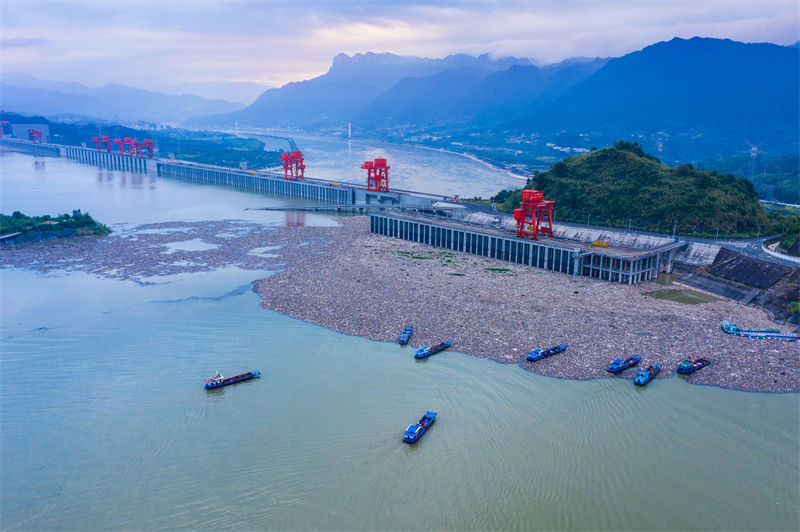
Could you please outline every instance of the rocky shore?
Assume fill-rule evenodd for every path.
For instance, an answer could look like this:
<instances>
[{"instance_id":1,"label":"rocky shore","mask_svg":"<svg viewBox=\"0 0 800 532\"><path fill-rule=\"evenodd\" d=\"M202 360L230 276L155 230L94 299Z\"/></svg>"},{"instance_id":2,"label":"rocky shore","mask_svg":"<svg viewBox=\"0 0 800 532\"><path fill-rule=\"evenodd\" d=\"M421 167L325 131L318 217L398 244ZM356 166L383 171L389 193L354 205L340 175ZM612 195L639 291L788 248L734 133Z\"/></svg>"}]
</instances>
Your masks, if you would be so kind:
<instances>
[{"instance_id":1,"label":"rocky shore","mask_svg":"<svg viewBox=\"0 0 800 532\"><path fill-rule=\"evenodd\" d=\"M780 392L800 392L800 347L796 343L738 338L723 333L719 324L726 318L749 328L775 328L775 324L759 309L724 300L692 305L653 298L644 294L665 288L652 282L628 286L565 275L370 234L366 217L343 219L339 228L289 228L282 230L293 235L294 244L281 253L289 268L254 285L265 307L348 334L393 342L406 324L414 326L413 345L432 344L448 338L454 341L454 350L476 356L520 365L523 369L548 376L576 379L607 378L606 365L617 356L643 355L642 366L658 361L665 365L658 378L675 376L674 368L688 356L711 356L714 364L684 378L689 382L742 390ZM525 362L525 354L536 347L548 347L561 342L569 346L565 353L534 363ZM312 249L295 245L313 236L320 240ZM636 371L628 370L623 377L632 378Z\"/></svg>"},{"instance_id":2,"label":"rocky shore","mask_svg":"<svg viewBox=\"0 0 800 532\"><path fill-rule=\"evenodd\" d=\"M405 325L414 325L413 346L452 339L456 351L513 365L542 375L575 379L609 378L605 369L612 358L641 354L641 367L656 361L665 364L658 378L671 378L678 363L688 356L710 356L714 364L684 378L689 382L749 391L800 392L800 344L740 338L723 334L719 324L726 319L748 328L776 328L762 310L723 300L691 305L653 298L645 294L665 288L652 282L629 286L565 275L370 234L366 217L339 218L340 226L267 228L259 224L237 221L159 223L131 228L118 228L108 237L4 246L0 251L0 266L13 266L41 271L70 269L147 284L169 275L233 266L261 272L268 270L279 272L254 284L264 307L344 333L393 343ZM569 346L564 353L531 364L524 357L534 347L548 347L561 342ZM622 377L632 378L636 371L628 369Z\"/></svg>"}]
</instances>

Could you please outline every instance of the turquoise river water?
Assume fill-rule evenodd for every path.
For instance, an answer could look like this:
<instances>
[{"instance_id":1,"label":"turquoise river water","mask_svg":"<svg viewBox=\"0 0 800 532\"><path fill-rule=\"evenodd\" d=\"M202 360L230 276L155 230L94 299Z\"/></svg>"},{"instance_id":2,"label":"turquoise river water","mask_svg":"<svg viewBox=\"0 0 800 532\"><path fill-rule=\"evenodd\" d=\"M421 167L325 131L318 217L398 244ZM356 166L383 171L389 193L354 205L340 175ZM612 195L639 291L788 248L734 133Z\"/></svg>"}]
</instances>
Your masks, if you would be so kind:
<instances>
[{"instance_id":1,"label":"turquoise river water","mask_svg":"<svg viewBox=\"0 0 800 532\"><path fill-rule=\"evenodd\" d=\"M678 377L654 381L643 390L620 378L573 382L537 376L519 368L449 352L416 362L411 348L348 336L262 309L249 283L272 273L225 268L208 273L186 274L151 285L101 278L73 270L44 275L21 269L1 269L0 527L5 530L256 529L653 529L798 530L799 395L757 394L690 385ZM281 212L244 211L245 206L284 205L289 200L209 186L101 170L60 160L4 152L0 158L0 212L55 213L81 208L115 228L159 221L242 219L264 223L266 231L286 223ZM216 370L228 375L259 368L263 378L207 392L202 381ZM402 431L428 409L439 413L437 421L416 445L402 444ZM336 223L327 216L307 216L307 224ZM435 169L446 173L449 159ZM493 170L474 167L476 175Z\"/></svg>"}]
</instances>

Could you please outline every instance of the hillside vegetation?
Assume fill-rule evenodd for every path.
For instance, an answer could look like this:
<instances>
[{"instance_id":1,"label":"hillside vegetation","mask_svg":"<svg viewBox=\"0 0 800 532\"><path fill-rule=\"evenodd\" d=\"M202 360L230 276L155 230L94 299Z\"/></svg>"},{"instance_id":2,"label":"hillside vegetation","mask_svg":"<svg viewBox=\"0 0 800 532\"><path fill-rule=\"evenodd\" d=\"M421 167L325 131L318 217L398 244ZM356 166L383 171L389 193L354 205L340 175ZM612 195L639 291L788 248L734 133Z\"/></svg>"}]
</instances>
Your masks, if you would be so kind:
<instances>
[{"instance_id":1,"label":"hillside vegetation","mask_svg":"<svg viewBox=\"0 0 800 532\"><path fill-rule=\"evenodd\" d=\"M728 159L709 159L698 162L696 166L700 168L746 177L752 181L760 199L800 205L800 153L772 156L760 156L753 160L749 155L742 155Z\"/></svg>"},{"instance_id":2,"label":"hillside vegetation","mask_svg":"<svg viewBox=\"0 0 800 532\"><path fill-rule=\"evenodd\" d=\"M698 170L687 164L673 167L662 164L654 157L645 153L637 143L617 142L613 146L576 155L554 164L550 169L531 178L526 187L543 191L546 199L555 200L555 220L570 221L620 227L626 227L670 233L674 228L678 234L702 234L714 236L718 229L720 237L755 235L761 226L762 235L774 230L777 219L768 217L758 198L751 182L746 179L711 171ZM502 191L494 200L502 203L501 209L510 212L517 207L521 198L521 191ZM777 231L782 227L778 222Z\"/></svg>"},{"instance_id":3,"label":"hillside vegetation","mask_svg":"<svg viewBox=\"0 0 800 532\"><path fill-rule=\"evenodd\" d=\"M78 234L89 234L100 235L110 233L109 228L103 224L96 221L87 213L82 214L80 210L75 210L72 215L62 214L54 218L49 215L39 216L28 216L18 211L13 212L10 216L0 213L0 234L7 234L19 232L24 233L33 231L46 232L53 232L67 230L73 230Z\"/></svg>"}]
</instances>

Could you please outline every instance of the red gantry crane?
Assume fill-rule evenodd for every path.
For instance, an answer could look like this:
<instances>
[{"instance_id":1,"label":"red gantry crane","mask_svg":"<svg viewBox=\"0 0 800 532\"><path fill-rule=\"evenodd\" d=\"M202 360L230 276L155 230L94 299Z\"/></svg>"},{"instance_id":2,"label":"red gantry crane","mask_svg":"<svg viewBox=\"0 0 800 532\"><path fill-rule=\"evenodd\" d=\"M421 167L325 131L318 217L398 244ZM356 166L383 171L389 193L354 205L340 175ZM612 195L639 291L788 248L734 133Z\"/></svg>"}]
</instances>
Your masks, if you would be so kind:
<instances>
[{"instance_id":1,"label":"red gantry crane","mask_svg":"<svg viewBox=\"0 0 800 532\"><path fill-rule=\"evenodd\" d=\"M42 136L42 132L38 129L29 129L28 132L30 140L34 143L37 143L37 139L38 139L38 143L43 143Z\"/></svg>"},{"instance_id":2,"label":"red gantry crane","mask_svg":"<svg viewBox=\"0 0 800 532\"><path fill-rule=\"evenodd\" d=\"M147 157L151 159L154 157L154 143L152 139L144 139L141 144L141 147L147 149Z\"/></svg>"},{"instance_id":3,"label":"red gantry crane","mask_svg":"<svg viewBox=\"0 0 800 532\"><path fill-rule=\"evenodd\" d=\"M112 140L106 135L98 137L92 137L92 141L96 143L96 147L97 151L103 151L103 147L105 146L105 150L110 153L112 150Z\"/></svg>"},{"instance_id":4,"label":"red gantry crane","mask_svg":"<svg viewBox=\"0 0 800 532\"><path fill-rule=\"evenodd\" d=\"M539 234L544 234L553 237L552 222L552 207L555 201L549 200L543 200L543 191L531 190L523 190L520 204L520 208L514 210L514 217L517 222L517 234L519 237L537 239Z\"/></svg>"},{"instance_id":5,"label":"red gantry crane","mask_svg":"<svg viewBox=\"0 0 800 532\"><path fill-rule=\"evenodd\" d=\"M290 152L285 152L280 155L280 159L283 163L283 167L285 174L285 180L304 179L304 171L306 167L304 163L304 158L301 151L292 151Z\"/></svg>"},{"instance_id":6,"label":"red gantry crane","mask_svg":"<svg viewBox=\"0 0 800 532\"><path fill-rule=\"evenodd\" d=\"M367 170L367 189L371 191L379 191L388 192L389 188L388 189L389 182L388 171L391 167L387 165L387 160L383 158L377 158L372 161L365 161L361 168Z\"/></svg>"}]
</instances>

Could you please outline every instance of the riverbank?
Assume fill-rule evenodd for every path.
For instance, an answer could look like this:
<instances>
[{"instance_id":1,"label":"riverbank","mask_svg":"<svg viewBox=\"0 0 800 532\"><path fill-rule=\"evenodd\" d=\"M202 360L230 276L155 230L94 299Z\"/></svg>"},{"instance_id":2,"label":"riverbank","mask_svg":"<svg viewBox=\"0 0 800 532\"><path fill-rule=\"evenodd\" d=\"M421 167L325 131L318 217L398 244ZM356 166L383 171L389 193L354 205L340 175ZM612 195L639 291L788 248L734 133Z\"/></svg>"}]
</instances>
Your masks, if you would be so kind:
<instances>
[{"instance_id":1,"label":"riverbank","mask_svg":"<svg viewBox=\"0 0 800 532\"><path fill-rule=\"evenodd\" d=\"M571 276L369 234L367 217L337 218L341 226L273 228L254 223L231 220L208 222L174 222L115 228L109 237L5 246L0 251L0 264L43 272L77 269L97 275L145 284L169 281L170 276L225 267L278 272L253 284L264 307L344 333L392 343L405 326L415 326L410 346L403 348L411 359L414 346L452 339L455 351L520 367L537 374L570 379L609 378L605 368L617 356L643 355L640 367L658 361L665 365L658 378L674 377L674 369L686 356L710 356L714 364L684 378L689 382L749 391L800 392L800 352L796 343L739 338L722 333L720 322L729 319L746 328L775 328L763 310L723 300L693 305L652 298L648 294L664 287L651 282L630 287L581 277L574 283ZM525 362L525 355L535 347L547 347L561 343L569 346L565 352L535 363ZM633 378L635 370L628 370L622 377ZM459 356L445 351L436 357Z\"/></svg>"},{"instance_id":2,"label":"riverbank","mask_svg":"<svg viewBox=\"0 0 800 532\"><path fill-rule=\"evenodd\" d=\"M433 344L445 339L454 340L454 350L503 363L519 364L525 370L554 377L576 379L607 378L606 365L617 356L643 355L642 366L658 361L665 365L659 379L674 376L674 368L688 356L710 356L714 364L684 378L689 382L749 391L800 392L800 353L795 343L737 338L724 334L719 325L726 318L751 328L775 327L762 310L723 300L694 305L653 298L645 294L664 288L654 283L626 286L583 278L574 283L571 276L438 249L415 243L369 234L366 216L342 220L342 228L286 228L299 242L314 234L319 243L312 252L308 247L292 246L280 253L288 266L285 271L255 283L255 290L261 295L264 307L344 333L392 343L405 325L414 325L413 346ZM535 347L546 347L561 343L570 347L562 354L534 363L525 362L525 355ZM632 379L636 372L630 369L623 376Z\"/></svg>"}]
</instances>

